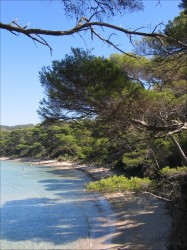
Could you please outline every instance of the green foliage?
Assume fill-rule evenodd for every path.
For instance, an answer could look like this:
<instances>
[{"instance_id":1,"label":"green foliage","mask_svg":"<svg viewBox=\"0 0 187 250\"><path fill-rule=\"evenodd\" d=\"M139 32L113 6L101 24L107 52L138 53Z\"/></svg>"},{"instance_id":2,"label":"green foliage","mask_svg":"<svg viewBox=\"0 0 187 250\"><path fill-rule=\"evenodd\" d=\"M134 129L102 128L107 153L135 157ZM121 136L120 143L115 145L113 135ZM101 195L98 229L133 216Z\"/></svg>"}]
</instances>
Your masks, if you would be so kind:
<instances>
[{"instance_id":1,"label":"green foliage","mask_svg":"<svg viewBox=\"0 0 187 250\"><path fill-rule=\"evenodd\" d=\"M115 176L110 177L106 179L102 179L99 181L94 182L90 182L86 187L87 191L91 191L108 192L114 192L118 191L122 192L129 191L139 191L146 190L151 186L152 182L150 179L146 178L141 178L143 179L136 177L132 177L129 179L122 175L120 176L113 175Z\"/></svg>"},{"instance_id":2,"label":"green foliage","mask_svg":"<svg viewBox=\"0 0 187 250\"><path fill-rule=\"evenodd\" d=\"M186 33L186 16L185 12L181 12L179 16L175 17L174 20L168 22L168 23L165 28L165 34L171 37L175 38L175 39L185 43L187 39L185 35Z\"/></svg>"},{"instance_id":3,"label":"green foliage","mask_svg":"<svg viewBox=\"0 0 187 250\"><path fill-rule=\"evenodd\" d=\"M123 155L122 162L126 165L124 166L130 167L134 167L147 162L147 150L145 149L141 149L143 150L128 152Z\"/></svg>"},{"instance_id":4,"label":"green foliage","mask_svg":"<svg viewBox=\"0 0 187 250\"><path fill-rule=\"evenodd\" d=\"M0 130L13 130L22 129L34 127L34 125L32 124L27 124L23 125L18 125L12 126L0 125Z\"/></svg>"},{"instance_id":5,"label":"green foliage","mask_svg":"<svg viewBox=\"0 0 187 250\"><path fill-rule=\"evenodd\" d=\"M26 144L24 144L20 143L15 149L16 154L20 156L20 157L25 156L26 156L30 153L29 152L30 147Z\"/></svg>"},{"instance_id":6,"label":"green foliage","mask_svg":"<svg viewBox=\"0 0 187 250\"><path fill-rule=\"evenodd\" d=\"M135 82L136 82L142 86L146 86L150 84L152 79L152 72L151 67L152 65L151 60L145 57L137 57L137 55L133 54L131 54L132 56L116 54L112 54L110 58L111 58L111 60L117 63L124 72L126 72L129 77Z\"/></svg>"},{"instance_id":7,"label":"green foliage","mask_svg":"<svg viewBox=\"0 0 187 250\"><path fill-rule=\"evenodd\" d=\"M5 156L7 153L7 146L9 143L9 141L10 131L4 130L0 130L0 154L1 156Z\"/></svg>"},{"instance_id":8,"label":"green foliage","mask_svg":"<svg viewBox=\"0 0 187 250\"><path fill-rule=\"evenodd\" d=\"M44 151L45 153L45 149L43 145L39 142L37 142L33 143L30 147L29 145L29 156L31 156L37 158L43 157L45 155Z\"/></svg>"},{"instance_id":9,"label":"green foliage","mask_svg":"<svg viewBox=\"0 0 187 250\"><path fill-rule=\"evenodd\" d=\"M45 88L46 98L41 101L40 105L39 114L45 119L67 119L72 118L77 119L83 117L89 117L94 115L98 115L99 111L109 102L111 98L118 96L123 89L130 84L126 75L116 63L108 59L92 56L90 52L79 49L72 49L72 55L66 55L64 60L52 62L52 67L44 67L40 73L40 80L43 87Z\"/></svg>"},{"instance_id":10,"label":"green foliage","mask_svg":"<svg viewBox=\"0 0 187 250\"><path fill-rule=\"evenodd\" d=\"M162 42L156 38L143 38L141 42L137 42L137 46L136 53L143 55L153 55L152 60L151 58L152 63L151 70L154 76L152 80L159 86L165 85L174 81L186 80L187 68L186 60L187 58L187 53L186 45L187 41L186 32L186 14L187 16L186 7L186 2L181 4L185 9L185 11L180 12L179 16L175 17L173 20L169 21L165 28L162 32L168 38L163 38ZM176 41L180 41L179 43Z\"/></svg>"},{"instance_id":11,"label":"green foliage","mask_svg":"<svg viewBox=\"0 0 187 250\"><path fill-rule=\"evenodd\" d=\"M162 175L167 176L182 175L187 175L187 167L183 166L183 167L170 168L169 166L165 166L167 167L162 168L160 172L161 174Z\"/></svg>"},{"instance_id":12,"label":"green foliage","mask_svg":"<svg viewBox=\"0 0 187 250\"><path fill-rule=\"evenodd\" d=\"M115 130L113 132L112 128L108 130L101 126L97 125L95 121L82 121L77 123L71 122L65 123L61 123L54 125L38 125L33 128L28 128L11 131L1 131L0 143L1 145L1 154L2 156L35 157L43 156L48 157L70 159L95 162L98 163L109 163L114 165L121 159L122 169L118 163L117 168L124 170L131 169L134 171L129 174L141 176L143 173L141 169L137 169L137 167L146 167L143 171L155 164L155 161L153 155L150 150L150 146L154 151L158 161L161 166L175 162L174 159L178 159L174 166L180 162L176 155L176 150L172 145L170 140L159 139L150 141L146 137L146 133L138 132L132 128L125 131ZM185 134L181 133L177 138L185 148Z\"/></svg>"}]
</instances>

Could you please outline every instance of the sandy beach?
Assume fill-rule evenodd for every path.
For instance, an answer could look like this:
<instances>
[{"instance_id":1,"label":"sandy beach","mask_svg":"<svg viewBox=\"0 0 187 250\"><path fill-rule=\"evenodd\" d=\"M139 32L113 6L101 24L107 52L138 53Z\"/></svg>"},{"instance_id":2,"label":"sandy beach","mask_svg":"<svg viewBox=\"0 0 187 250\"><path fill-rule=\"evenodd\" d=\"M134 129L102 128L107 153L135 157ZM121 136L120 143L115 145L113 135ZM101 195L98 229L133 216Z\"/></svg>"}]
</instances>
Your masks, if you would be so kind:
<instances>
[{"instance_id":1,"label":"sandy beach","mask_svg":"<svg viewBox=\"0 0 187 250\"><path fill-rule=\"evenodd\" d=\"M94 249L133 249L150 249L161 250L167 249L169 242L172 225L172 220L166 207L166 202L160 200L147 194L135 194L131 192L122 193L106 194L102 196L108 200L114 213L115 220L113 222L116 229L112 237L110 246L104 246L98 243L97 248L91 248ZM54 160L35 160L28 158L18 158L14 159L4 158L0 158L2 160L9 160L27 162L31 164L36 164L36 165L53 167L61 169L75 169L84 172L91 177L93 181L109 177L115 174L110 169L94 165L85 165L87 164L80 165L69 161L61 162Z\"/></svg>"}]
</instances>

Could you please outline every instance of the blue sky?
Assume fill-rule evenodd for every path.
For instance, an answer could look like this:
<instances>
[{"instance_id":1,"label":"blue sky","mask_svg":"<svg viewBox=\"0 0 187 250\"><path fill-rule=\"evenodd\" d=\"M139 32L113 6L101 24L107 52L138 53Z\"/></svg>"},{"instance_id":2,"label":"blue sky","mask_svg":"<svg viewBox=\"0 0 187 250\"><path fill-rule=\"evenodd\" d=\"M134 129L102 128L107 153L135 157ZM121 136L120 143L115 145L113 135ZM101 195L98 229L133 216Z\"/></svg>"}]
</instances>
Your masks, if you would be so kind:
<instances>
[{"instance_id":1,"label":"blue sky","mask_svg":"<svg viewBox=\"0 0 187 250\"><path fill-rule=\"evenodd\" d=\"M35 124L41 122L36 112L39 106L39 102L44 96L43 90L40 84L38 75L43 66L49 66L53 60L60 60L71 51L71 47L93 48L93 55L109 57L113 53L117 52L112 48L107 46L97 39L91 40L88 34L82 34L86 43L79 36L55 37L47 37L46 39L53 49L52 57L48 48L39 44L35 45L32 40L22 35L16 36L7 31L1 31L1 125L14 125L31 123ZM52 2L50 1L17 1L1 0L1 22L5 23L9 23L17 17L19 24L23 26L29 22L29 27L46 29L63 30L69 29L75 26L75 20L67 20L63 14L63 4L59 1ZM145 8L143 12L125 14L122 18L116 18L110 22L116 25L122 25L122 27L135 29L142 26L147 26L146 31L150 31L153 27L159 23L164 22L165 24L179 14L180 10L177 5L181 2L177 0L161 0L159 5L157 0L147 1L144 1ZM117 44L122 44L122 48L127 52L133 50L128 39L120 36L116 37Z\"/></svg>"}]
</instances>

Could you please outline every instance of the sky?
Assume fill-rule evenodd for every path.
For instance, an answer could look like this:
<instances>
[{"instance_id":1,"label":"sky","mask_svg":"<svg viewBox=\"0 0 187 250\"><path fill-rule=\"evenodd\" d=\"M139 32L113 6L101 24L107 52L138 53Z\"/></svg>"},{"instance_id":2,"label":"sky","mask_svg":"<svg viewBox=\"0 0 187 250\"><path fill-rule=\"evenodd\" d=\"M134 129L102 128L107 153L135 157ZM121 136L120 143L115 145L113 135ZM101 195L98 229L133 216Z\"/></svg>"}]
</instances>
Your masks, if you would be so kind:
<instances>
[{"instance_id":1,"label":"sky","mask_svg":"<svg viewBox=\"0 0 187 250\"><path fill-rule=\"evenodd\" d=\"M59 60L63 59L65 55L71 53L71 47L78 48L93 49L93 55L108 57L113 53L118 53L115 49L105 44L95 37L92 42L89 34L82 33L83 39L79 35L62 37L46 37L47 41L53 49L52 57L48 48L39 44L36 45L32 40L22 35L16 36L6 30L1 30L0 36L1 44L0 51L1 49L1 83L0 124L9 126L25 124L36 124L42 122L36 111L39 106L39 101L44 98L44 90L41 86L39 79L39 73L43 66L50 66L53 60ZM75 26L76 20L67 20L63 14L63 4L59 1L49 1L34 0L30 1L26 0L18 1L1 0L1 23L9 23L18 17L18 23L23 26L29 22L29 28L37 28L59 30L66 30ZM113 24L126 28L135 29L144 26L149 33L157 24L162 22L165 24L179 14L180 10L178 7L180 0L160 0L160 5L157 0L144 0L144 11L132 13L127 12L122 18L117 17L110 21ZM121 45L123 50L127 52L132 51L132 47L127 37L115 36L116 43ZM106 37L110 34L106 32Z\"/></svg>"}]
</instances>

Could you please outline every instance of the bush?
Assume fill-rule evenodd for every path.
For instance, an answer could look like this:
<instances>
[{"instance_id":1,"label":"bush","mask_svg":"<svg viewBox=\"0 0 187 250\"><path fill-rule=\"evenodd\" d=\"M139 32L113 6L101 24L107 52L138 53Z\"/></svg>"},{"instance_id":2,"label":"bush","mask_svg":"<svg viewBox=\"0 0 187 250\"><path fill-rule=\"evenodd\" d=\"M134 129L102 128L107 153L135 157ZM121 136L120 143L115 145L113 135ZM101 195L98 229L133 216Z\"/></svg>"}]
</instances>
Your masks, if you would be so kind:
<instances>
[{"instance_id":1,"label":"bush","mask_svg":"<svg viewBox=\"0 0 187 250\"><path fill-rule=\"evenodd\" d=\"M160 170L161 175L167 176L182 175L186 175L187 173L187 167L183 166L184 167L169 168L171 167L167 166Z\"/></svg>"},{"instance_id":2,"label":"bush","mask_svg":"<svg viewBox=\"0 0 187 250\"><path fill-rule=\"evenodd\" d=\"M129 179L123 175L119 176L113 175L115 176L110 177L106 179L102 179L99 181L91 182L88 184L86 186L87 191L91 191L108 192L114 192L118 191L122 192L127 191L140 191L144 190L144 191L148 189L152 183L152 181L148 178L144 178L132 177Z\"/></svg>"}]
</instances>

